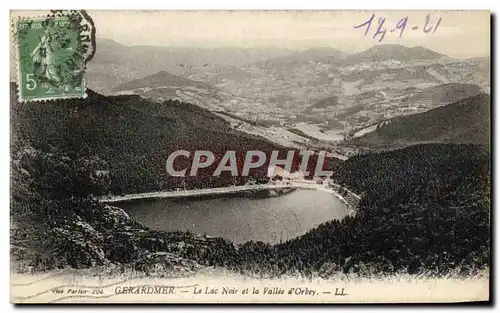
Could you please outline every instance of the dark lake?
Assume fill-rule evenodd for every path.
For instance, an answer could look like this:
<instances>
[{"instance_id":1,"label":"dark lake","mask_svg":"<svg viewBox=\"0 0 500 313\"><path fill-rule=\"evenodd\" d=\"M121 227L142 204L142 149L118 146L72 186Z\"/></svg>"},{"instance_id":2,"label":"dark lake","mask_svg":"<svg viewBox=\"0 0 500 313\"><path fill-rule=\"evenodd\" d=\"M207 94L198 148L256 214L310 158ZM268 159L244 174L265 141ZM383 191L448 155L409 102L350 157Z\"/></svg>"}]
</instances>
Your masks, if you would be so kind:
<instances>
[{"instance_id":1,"label":"dark lake","mask_svg":"<svg viewBox=\"0 0 500 313\"><path fill-rule=\"evenodd\" d=\"M341 219L347 215L349 211L348 206L341 202L333 195L329 193L315 190L303 190L299 189L283 195L271 197L251 197L243 195L236 195L217 197L164 199L128 201L114 204L124 209L136 220L153 229L166 231L181 230L188 230L194 233L223 237L231 240L236 243L243 243L250 240L274 243L301 235L310 229L324 222L334 219Z\"/></svg>"}]
</instances>

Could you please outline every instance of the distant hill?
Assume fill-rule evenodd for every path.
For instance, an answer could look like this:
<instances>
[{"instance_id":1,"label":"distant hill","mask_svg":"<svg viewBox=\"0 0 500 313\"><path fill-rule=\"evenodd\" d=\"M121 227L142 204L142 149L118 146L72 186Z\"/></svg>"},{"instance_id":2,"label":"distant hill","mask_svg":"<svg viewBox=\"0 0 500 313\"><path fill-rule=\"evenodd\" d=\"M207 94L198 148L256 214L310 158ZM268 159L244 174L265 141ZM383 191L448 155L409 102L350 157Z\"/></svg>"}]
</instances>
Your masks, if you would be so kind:
<instances>
[{"instance_id":1,"label":"distant hill","mask_svg":"<svg viewBox=\"0 0 500 313\"><path fill-rule=\"evenodd\" d=\"M430 87L418 93L403 100L404 102L431 101L441 104L446 104L454 102L473 96L477 95L481 92L481 88L479 86L471 84L454 83L451 83Z\"/></svg>"},{"instance_id":2,"label":"distant hill","mask_svg":"<svg viewBox=\"0 0 500 313\"><path fill-rule=\"evenodd\" d=\"M223 100L228 94L209 84L174 75L166 71L159 72L139 79L135 79L120 85L112 89L113 93L128 94L138 94L148 98L161 100L172 99L176 99L202 105L211 104L215 104Z\"/></svg>"},{"instance_id":3,"label":"distant hill","mask_svg":"<svg viewBox=\"0 0 500 313\"><path fill-rule=\"evenodd\" d=\"M96 55L88 65L86 76L89 88L102 92L109 93L112 88L131 80L147 76L163 70L186 77L194 73L215 70L220 66L234 66L268 59L293 53L289 50L278 48L214 48L209 49L203 48L154 46L127 46L109 39L98 39Z\"/></svg>"},{"instance_id":4,"label":"distant hill","mask_svg":"<svg viewBox=\"0 0 500 313\"><path fill-rule=\"evenodd\" d=\"M318 62L325 63L337 63L346 54L334 48L326 47L319 47L317 48L313 48L295 53L266 60L255 62L255 66L262 68L272 68L279 67L284 65L288 65L299 64L310 62L314 63Z\"/></svg>"},{"instance_id":5,"label":"distant hill","mask_svg":"<svg viewBox=\"0 0 500 313\"><path fill-rule=\"evenodd\" d=\"M327 47L323 47L313 48L303 51L292 53L286 55L259 61L253 63L260 68L273 68L280 67L284 65L288 65L310 63L316 63L335 64L340 66L353 65L361 63L365 63L392 60L401 61L422 60L439 59L447 56L422 47L407 47L400 45L383 44L375 46L371 48L357 53L349 54L333 48Z\"/></svg>"},{"instance_id":6,"label":"distant hill","mask_svg":"<svg viewBox=\"0 0 500 313\"><path fill-rule=\"evenodd\" d=\"M358 138L354 139L350 142L358 145L374 147L386 147L416 144L425 142L444 143L464 143L489 144L490 140L490 95L482 93L478 95L450 104L427 111L423 113L393 118L384 123L374 131Z\"/></svg>"},{"instance_id":7,"label":"distant hill","mask_svg":"<svg viewBox=\"0 0 500 313\"><path fill-rule=\"evenodd\" d=\"M413 47L409 48L401 45L383 44L385 45L378 45L364 51L352 54L346 57L342 63L346 65L390 60L407 61L419 59L421 60L430 59L438 59L446 56L444 55L422 47Z\"/></svg>"},{"instance_id":8,"label":"distant hill","mask_svg":"<svg viewBox=\"0 0 500 313\"><path fill-rule=\"evenodd\" d=\"M117 86L111 90L116 91L132 90L142 88L152 88L169 87L174 88L178 87L182 88L189 87L194 87L202 89L212 90L216 88L208 84L201 82L195 81L182 77L174 75L166 71L160 71L160 72L147 76L143 78L135 79L125 83Z\"/></svg>"}]
</instances>

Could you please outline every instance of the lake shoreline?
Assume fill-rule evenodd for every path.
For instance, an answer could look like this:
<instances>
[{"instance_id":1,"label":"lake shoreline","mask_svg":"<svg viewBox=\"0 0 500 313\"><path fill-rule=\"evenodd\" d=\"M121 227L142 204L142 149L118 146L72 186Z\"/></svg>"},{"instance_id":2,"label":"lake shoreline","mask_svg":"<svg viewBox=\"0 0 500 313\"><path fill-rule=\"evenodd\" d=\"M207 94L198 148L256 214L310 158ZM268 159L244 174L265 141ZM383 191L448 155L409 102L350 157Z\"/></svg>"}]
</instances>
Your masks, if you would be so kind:
<instances>
[{"instance_id":1,"label":"lake shoreline","mask_svg":"<svg viewBox=\"0 0 500 313\"><path fill-rule=\"evenodd\" d=\"M136 221L153 230L160 231L180 231L225 238L236 244L243 244L250 241L274 244L302 235L310 229L330 220L341 220L345 217L350 216L355 212L347 204L339 199L331 192L324 192L313 189L298 189L291 192L289 188L284 195L269 196L268 190L258 191L256 195L234 194L217 195L209 199L196 200L192 197L178 199L143 199L123 202L115 205L124 210Z\"/></svg>"},{"instance_id":2,"label":"lake shoreline","mask_svg":"<svg viewBox=\"0 0 500 313\"><path fill-rule=\"evenodd\" d=\"M298 190L298 188L282 188L278 189L268 189L246 190L239 190L232 192L226 192L220 193L210 192L197 194L181 195L174 196L170 195L166 195L147 197L131 197L126 199L113 201L110 205L120 206L120 204L129 203L142 202L142 203L166 200L175 203L201 201L214 199L231 198L251 199L270 198L275 198L283 196ZM101 201L105 203L107 201Z\"/></svg>"},{"instance_id":3,"label":"lake shoreline","mask_svg":"<svg viewBox=\"0 0 500 313\"><path fill-rule=\"evenodd\" d=\"M173 199L190 198L197 198L201 196L210 196L212 195L216 197L229 194L236 194L244 192L257 192L266 190L278 192L278 197L281 190L313 189L326 192L331 193L341 201L349 206L352 210L356 210L361 197L346 188L336 184L332 184L331 188L329 188L312 184L298 183L294 183L292 184L279 184L273 185L269 184L237 186L213 188L209 188L190 190L164 191L160 191L132 194L128 194L121 196L114 195L97 197L97 200L103 203L118 203L141 199L158 199L169 198ZM341 190L348 194L350 199L348 199L340 194Z\"/></svg>"}]
</instances>

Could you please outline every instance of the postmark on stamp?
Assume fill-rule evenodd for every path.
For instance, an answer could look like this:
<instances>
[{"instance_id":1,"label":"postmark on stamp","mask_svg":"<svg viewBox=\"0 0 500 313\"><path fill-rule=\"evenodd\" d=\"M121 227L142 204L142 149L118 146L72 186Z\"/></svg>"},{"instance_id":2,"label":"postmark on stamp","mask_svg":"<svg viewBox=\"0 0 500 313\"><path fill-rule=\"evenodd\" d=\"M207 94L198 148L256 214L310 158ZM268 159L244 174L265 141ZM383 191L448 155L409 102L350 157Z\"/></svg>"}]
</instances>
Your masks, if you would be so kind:
<instances>
[{"instance_id":1,"label":"postmark on stamp","mask_svg":"<svg viewBox=\"0 0 500 313\"><path fill-rule=\"evenodd\" d=\"M52 11L51 15L45 17L23 18L15 22L15 40L18 58L18 92L20 101L33 101L49 99L86 97L86 90L84 78L86 63L92 58L95 51L95 30L92 20L84 11Z\"/></svg>"}]
</instances>

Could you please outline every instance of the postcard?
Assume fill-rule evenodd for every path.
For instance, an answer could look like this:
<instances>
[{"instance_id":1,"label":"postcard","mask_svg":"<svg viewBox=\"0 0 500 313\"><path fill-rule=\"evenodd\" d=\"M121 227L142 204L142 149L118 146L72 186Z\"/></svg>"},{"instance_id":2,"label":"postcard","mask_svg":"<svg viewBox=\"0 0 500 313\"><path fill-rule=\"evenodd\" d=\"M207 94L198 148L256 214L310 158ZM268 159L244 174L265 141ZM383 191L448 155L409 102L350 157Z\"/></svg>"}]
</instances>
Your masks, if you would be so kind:
<instances>
[{"instance_id":1,"label":"postcard","mask_svg":"<svg viewBox=\"0 0 500 313\"><path fill-rule=\"evenodd\" d=\"M270 11L162 11L78 10L11 11L10 140L10 241L11 303L418 303L490 301L491 216L491 136L490 11L354 11L350 10Z\"/></svg>"}]
</instances>

